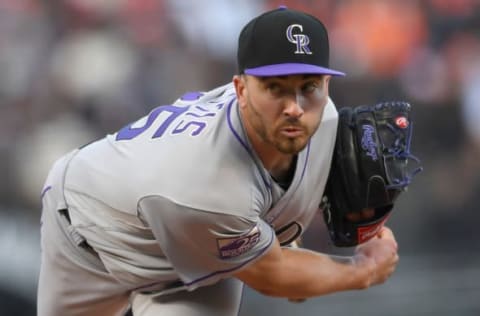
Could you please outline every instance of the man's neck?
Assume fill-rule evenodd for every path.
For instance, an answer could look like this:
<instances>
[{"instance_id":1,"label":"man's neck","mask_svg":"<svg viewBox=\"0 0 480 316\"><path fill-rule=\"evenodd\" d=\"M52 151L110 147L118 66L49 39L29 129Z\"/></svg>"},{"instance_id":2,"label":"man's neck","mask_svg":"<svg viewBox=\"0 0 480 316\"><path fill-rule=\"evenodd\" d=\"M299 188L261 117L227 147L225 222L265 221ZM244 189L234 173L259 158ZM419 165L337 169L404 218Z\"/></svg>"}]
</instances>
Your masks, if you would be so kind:
<instances>
[{"instance_id":1,"label":"man's neck","mask_svg":"<svg viewBox=\"0 0 480 316\"><path fill-rule=\"evenodd\" d=\"M280 152L270 144L266 144L262 142L257 138L250 138L251 144L257 155L260 159L264 167L270 174L275 180L278 184L285 183L289 183L293 176L296 164L296 159L297 155L291 154L285 154Z\"/></svg>"},{"instance_id":2,"label":"man's neck","mask_svg":"<svg viewBox=\"0 0 480 316\"><path fill-rule=\"evenodd\" d=\"M280 186L286 190L290 185L293 179L295 172L297 159L298 155L295 155L290 161L288 165L283 166L279 166L279 168L274 168L270 170L269 171L271 176Z\"/></svg>"}]
</instances>

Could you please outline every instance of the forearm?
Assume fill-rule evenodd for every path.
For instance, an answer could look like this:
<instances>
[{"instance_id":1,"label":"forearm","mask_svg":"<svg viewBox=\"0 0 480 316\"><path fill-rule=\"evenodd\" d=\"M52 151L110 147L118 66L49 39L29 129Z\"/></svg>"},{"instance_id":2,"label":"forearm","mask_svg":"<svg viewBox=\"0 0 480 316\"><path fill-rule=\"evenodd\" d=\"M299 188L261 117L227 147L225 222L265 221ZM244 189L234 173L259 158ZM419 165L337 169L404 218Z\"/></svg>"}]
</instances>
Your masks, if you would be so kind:
<instances>
[{"instance_id":1,"label":"forearm","mask_svg":"<svg viewBox=\"0 0 480 316\"><path fill-rule=\"evenodd\" d=\"M350 260L339 260L339 256L332 256L304 249L286 248L281 248L277 240L270 250L257 261L238 272L235 276L252 288L266 295L293 299L302 298L308 298L347 290L362 289L385 282L395 270L398 261L397 246L393 235L389 229L383 228L377 237L357 247L355 254Z\"/></svg>"},{"instance_id":2,"label":"forearm","mask_svg":"<svg viewBox=\"0 0 480 316\"><path fill-rule=\"evenodd\" d=\"M370 275L373 270L367 262L358 265L352 257L334 257L303 249L299 249L283 248L280 261L268 267L264 267L270 276L263 279L264 282L258 290L266 295L272 296L294 298L308 298L332 293L341 291L365 288L369 286L371 277Z\"/></svg>"}]
</instances>

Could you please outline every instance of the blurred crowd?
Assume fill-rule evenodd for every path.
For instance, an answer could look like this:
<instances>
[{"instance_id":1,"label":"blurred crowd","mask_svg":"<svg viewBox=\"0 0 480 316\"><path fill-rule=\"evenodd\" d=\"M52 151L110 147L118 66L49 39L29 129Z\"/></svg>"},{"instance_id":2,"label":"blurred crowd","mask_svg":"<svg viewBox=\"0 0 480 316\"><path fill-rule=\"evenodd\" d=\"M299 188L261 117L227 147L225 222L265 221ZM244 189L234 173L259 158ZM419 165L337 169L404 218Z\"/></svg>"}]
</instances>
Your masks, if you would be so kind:
<instances>
[{"instance_id":1,"label":"blurred crowd","mask_svg":"<svg viewBox=\"0 0 480 316\"><path fill-rule=\"evenodd\" d=\"M283 4L308 11L323 20L329 30L331 42L331 67L347 72L346 78L335 78L332 82L332 97L338 106L351 106L389 100L406 100L413 104L414 134L413 152L422 160L425 170L400 202L403 209L394 215L392 226L409 231L400 235L411 250L418 247L418 239L430 249L457 248L472 239L480 216L478 209L480 181L480 2L476 0L262 0L225 1L221 0L0 0L0 175L0 213L22 214L38 221L40 210L40 191L48 169L57 157L69 150L113 132L157 106L171 102L186 91L207 90L231 80L236 70L236 49L238 33L243 25L260 12Z\"/></svg>"}]
</instances>

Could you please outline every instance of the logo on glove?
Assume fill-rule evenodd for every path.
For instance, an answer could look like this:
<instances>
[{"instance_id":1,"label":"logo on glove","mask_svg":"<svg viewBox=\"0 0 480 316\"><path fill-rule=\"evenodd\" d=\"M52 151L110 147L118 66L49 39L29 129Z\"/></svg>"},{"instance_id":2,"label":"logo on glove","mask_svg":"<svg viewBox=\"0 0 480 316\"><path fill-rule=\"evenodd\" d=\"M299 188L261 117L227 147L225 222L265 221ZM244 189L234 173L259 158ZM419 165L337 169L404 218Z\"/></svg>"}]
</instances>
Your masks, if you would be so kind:
<instances>
[{"instance_id":1,"label":"logo on glove","mask_svg":"<svg viewBox=\"0 0 480 316\"><path fill-rule=\"evenodd\" d=\"M400 116L395 119L395 123L399 128L404 129L408 127L409 123L407 118L403 116Z\"/></svg>"},{"instance_id":2,"label":"logo on glove","mask_svg":"<svg viewBox=\"0 0 480 316\"><path fill-rule=\"evenodd\" d=\"M364 151L365 151L367 156L371 157L373 161L377 161L378 159L377 149L377 145L374 139L375 135L375 130L373 126L369 125L364 125L362 126L363 134L361 140L361 146Z\"/></svg>"},{"instance_id":3,"label":"logo on glove","mask_svg":"<svg viewBox=\"0 0 480 316\"><path fill-rule=\"evenodd\" d=\"M372 224L362 226L357 228L358 239L358 243L360 244L365 242L369 240L375 236L381 229L384 225L388 218L390 214L387 214L383 219L378 222L376 222Z\"/></svg>"}]
</instances>

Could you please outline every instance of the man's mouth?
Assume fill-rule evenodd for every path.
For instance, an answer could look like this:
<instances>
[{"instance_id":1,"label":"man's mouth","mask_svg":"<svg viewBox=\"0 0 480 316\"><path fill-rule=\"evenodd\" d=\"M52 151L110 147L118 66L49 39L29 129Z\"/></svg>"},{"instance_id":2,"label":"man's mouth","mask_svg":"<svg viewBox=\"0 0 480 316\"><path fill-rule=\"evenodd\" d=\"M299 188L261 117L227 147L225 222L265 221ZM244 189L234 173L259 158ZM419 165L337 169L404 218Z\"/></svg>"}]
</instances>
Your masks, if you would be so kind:
<instances>
[{"instance_id":1,"label":"man's mouth","mask_svg":"<svg viewBox=\"0 0 480 316\"><path fill-rule=\"evenodd\" d=\"M280 129L281 134L285 136L290 138L294 138L302 136L304 133L304 132L303 128L299 127L291 126L287 126L289 127L284 127Z\"/></svg>"}]
</instances>

